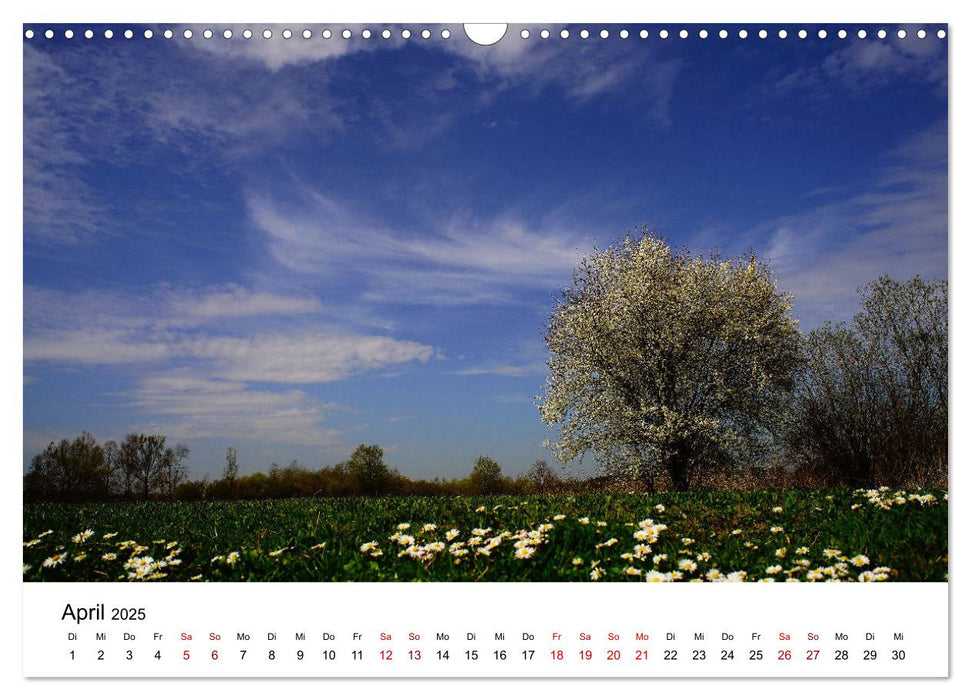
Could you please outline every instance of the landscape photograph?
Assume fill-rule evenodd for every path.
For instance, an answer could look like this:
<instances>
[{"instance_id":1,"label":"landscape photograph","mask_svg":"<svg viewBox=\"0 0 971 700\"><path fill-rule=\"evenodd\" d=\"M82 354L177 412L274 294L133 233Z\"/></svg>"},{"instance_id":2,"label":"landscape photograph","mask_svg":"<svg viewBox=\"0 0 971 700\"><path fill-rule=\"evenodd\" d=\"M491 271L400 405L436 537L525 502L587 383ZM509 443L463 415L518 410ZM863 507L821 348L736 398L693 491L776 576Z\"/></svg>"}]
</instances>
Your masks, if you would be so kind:
<instances>
[{"instance_id":1,"label":"landscape photograph","mask_svg":"<svg viewBox=\"0 0 971 700\"><path fill-rule=\"evenodd\" d=\"M948 580L948 46L943 33L915 26L783 26L509 25L498 43L479 46L457 25L238 25L25 25L23 52L23 581L367 582L890 583Z\"/></svg>"}]
</instances>

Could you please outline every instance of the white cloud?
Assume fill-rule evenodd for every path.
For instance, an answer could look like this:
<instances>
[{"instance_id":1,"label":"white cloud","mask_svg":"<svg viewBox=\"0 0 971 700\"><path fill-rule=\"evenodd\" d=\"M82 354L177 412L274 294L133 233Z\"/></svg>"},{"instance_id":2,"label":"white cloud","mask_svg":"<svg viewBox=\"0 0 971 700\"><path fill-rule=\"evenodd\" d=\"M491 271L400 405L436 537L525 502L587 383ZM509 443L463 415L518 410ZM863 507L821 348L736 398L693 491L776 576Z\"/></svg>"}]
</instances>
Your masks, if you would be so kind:
<instances>
[{"instance_id":1,"label":"white cloud","mask_svg":"<svg viewBox=\"0 0 971 700\"><path fill-rule=\"evenodd\" d=\"M380 48L398 48L406 43L397 32L387 39L365 39L360 36L363 26L350 25L353 35L350 39L344 39L340 33L346 25L338 27L323 24L271 25L261 24L221 24L213 27L216 34L212 39L206 40L200 36L197 40L179 42L179 47L192 51L199 51L234 62L246 61L257 62L273 72L289 66L299 66L326 61L350 54ZM197 33L200 29L195 25L175 28L180 35L186 27ZM233 34L233 40L227 40L221 36L228 28ZM294 33L290 39L285 39L282 32L287 27ZM273 35L269 40L263 37L264 28L269 28ZM247 28L253 32L252 38L246 40L243 33ZM322 33L326 28L331 30L330 38L323 38ZM305 29L312 33L308 39L303 36Z\"/></svg>"},{"instance_id":2,"label":"white cloud","mask_svg":"<svg viewBox=\"0 0 971 700\"><path fill-rule=\"evenodd\" d=\"M173 313L177 316L200 321L208 319L225 318L237 318L272 315L292 315L312 313L322 310L321 301L312 297L302 297L286 296L264 291L249 290L235 285L211 289L199 293L173 297L170 304Z\"/></svg>"},{"instance_id":3,"label":"white cloud","mask_svg":"<svg viewBox=\"0 0 971 700\"><path fill-rule=\"evenodd\" d=\"M946 128L939 123L890 153L888 163L870 187L802 213L792 215L764 225L761 230L769 234L768 258L783 287L794 293L804 328L812 328L822 321L848 319L858 308L857 288L885 274L898 279L908 278L918 274L927 277L947 276L947 234L948 230L946 144Z\"/></svg>"},{"instance_id":4,"label":"white cloud","mask_svg":"<svg viewBox=\"0 0 971 700\"><path fill-rule=\"evenodd\" d=\"M394 424L408 421L413 420L417 417L413 415L395 415L387 418L387 422Z\"/></svg>"},{"instance_id":5,"label":"white cloud","mask_svg":"<svg viewBox=\"0 0 971 700\"><path fill-rule=\"evenodd\" d=\"M214 26L214 39L178 42L178 47L191 51L201 51L230 62L251 61L275 73L289 67L331 63L344 56L366 51L396 51L408 46L446 53L463 59L475 72L478 81L499 89L521 85L543 86L550 83L559 85L566 94L583 101L616 89L639 70L639 90L657 91L665 113L678 62L657 60L651 47L639 47L636 52L611 42L593 42L583 45L553 41L524 41L518 36L525 25L510 25L503 40L489 46L480 46L469 39L460 25L424 25L436 38L430 42L420 39L415 29L411 39L402 39L399 29L386 39L380 36L381 26L305 24L272 27L273 39L262 39L261 29L257 29L250 40L241 39L243 30L255 26L235 24ZM454 86L455 78L450 69L444 68L437 83L440 90ZM448 41L437 39L441 32L447 26L453 35ZM220 38L225 29L231 30L235 38L230 42ZM291 39L283 39L282 32L286 27L294 31ZM373 38L364 40L360 33L365 29L372 30ZM351 39L344 39L339 35L345 28L351 31ZM645 57L651 62L651 71L642 71ZM322 39L322 32L328 28L332 32L331 39ZM557 36L561 25L549 25L550 31ZM310 38L303 38L304 29L311 32Z\"/></svg>"},{"instance_id":6,"label":"white cloud","mask_svg":"<svg viewBox=\"0 0 971 700\"><path fill-rule=\"evenodd\" d=\"M219 437L223 438L289 442L302 445L331 446L338 443L339 430L324 425L328 412L340 407L323 404L299 390L273 391L252 389L244 383L209 379L183 371L151 376L141 381L129 397L131 406L158 417L147 429L166 433L184 439Z\"/></svg>"},{"instance_id":7,"label":"white cloud","mask_svg":"<svg viewBox=\"0 0 971 700\"><path fill-rule=\"evenodd\" d=\"M114 292L90 291L73 294L27 286L24 298L25 322L24 363L50 362L72 366L170 362L203 363L213 377L249 382L324 383L365 372L413 362L426 362L435 355L434 348L426 344L379 335L352 333L315 320L313 325L302 318L323 308L315 297L289 296L234 287L223 287L174 293L163 287L143 296L123 296ZM210 324L221 319L252 317L273 316L288 321L284 331L274 333L230 334L213 329Z\"/></svg>"},{"instance_id":8,"label":"white cloud","mask_svg":"<svg viewBox=\"0 0 971 700\"><path fill-rule=\"evenodd\" d=\"M576 42L521 40L519 34L526 25L510 25L503 40L491 46L480 46L462 36L459 41L442 42L442 48L467 60L474 68L480 81L485 83L496 82L495 90L526 86L538 92L547 85L556 85L569 97L581 103L611 93L617 93L636 76L639 94L650 98L654 105L648 115L657 125L666 126L668 122L668 108L676 77L682 64L677 60L660 60L652 46L638 46L636 52L620 42ZM562 25L547 25L553 36L559 35Z\"/></svg>"},{"instance_id":9,"label":"white cloud","mask_svg":"<svg viewBox=\"0 0 971 700\"><path fill-rule=\"evenodd\" d=\"M860 94L887 85L898 84L903 80L926 82L942 90L946 90L947 76L946 62L940 59L945 46L942 42L911 39L898 41L879 41L872 39L848 41L819 61L800 68L784 76L773 85L773 93L793 91L831 97L834 86Z\"/></svg>"},{"instance_id":10,"label":"white cloud","mask_svg":"<svg viewBox=\"0 0 971 700\"><path fill-rule=\"evenodd\" d=\"M73 365L84 364L100 365L158 361L170 358L177 354L176 348L170 343L137 339L133 335L117 329L104 329L47 331L36 335L24 335L24 363L51 362Z\"/></svg>"},{"instance_id":11,"label":"white cloud","mask_svg":"<svg viewBox=\"0 0 971 700\"><path fill-rule=\"evenodd\" d=\"M209 336L189 341L186 345L187 353L195 357L213 361L213 373L217 376L235 380L301 384L324 383L339 380L349 376L394 365L417 361L426 362L434 356L434 349L427 345L380 336L349 335L329 336L312 336L276 335L241 338L222 336Z\"/></svg>"},{"instance_id":12,"label":"white cloud","mask_svg":"<svg viewBox=\"0 0 971 700\"><path fill-rule=\"evenodd\" d=\"M356 375L430 360L436 355L433 347L412 341L331 328L317 317L323 305L315 297L286 295L232 286L173 292L169 287L158 287L146 294L125 296L115 292L92 290L74 294L34 287L25 288L24 368L47 363L74 368L98 366L135 367L140 375L131 391L121 393L122 405L145 415L137 429L158 431L178 439L221 437L323 446L337 445L340 431L326 424L330 413L344 408L324 403L297 388L268 388L260 384L323 384ZM238 320L257 317L263 326L270 316L284 329L276 333L227 334L212 326L225 319Z\"/></svg>"},{"instance_id":13,"label":"white cloud","mask_svg":"<svg viewBox=\"0 0 971 700\"><path fill-rule=\"evenodd\" d=\"M85 183L73 174L88 159L77 139L77 132L84 132L91 118L76 109L79 89L72 82L72 76L49 55L33 48L25 41L23 52L23 110L23 211L25 231L32 241L77 243L97 234L106 214L104 206L93 195ZM97 109L97 104L86 102L87 107Z\"/></svg>"},{"instance_id":14,"label":"white cloud","mask_svg":"<svg viewBox=\"0 0 971 700\"><path fill-rule=\"evenodd\" d=\"M497 365L478 366L456 371L455 374L463 376L471 376L488 375L508 377L517 377L534 374L543 374L545 371L545 367L541 365L532 365L528 366L501 364Z\"/></svg>"},{"instance_id":15,"label":"white cloud","mask_svg":"<svg viewBox=\"0 0 971 700\"><path fill-rule=\"evenodd\" d=\"M486 221L458 215L430 221L422 230L393 230L320 192L297 186L294 199L285 204L262 193L250 193L246 201L253 223L265 234L270 251L279 263L292 270L337 281L349 280L365 286L364 295L368 300L439 304L471 304L511 300L511 288L549 288L565 283L583 251L589 250L594 241L591 235L578 233L555 222L544 228L532 228L513 216L500 214Z\"/></svg>"}]
</instances>

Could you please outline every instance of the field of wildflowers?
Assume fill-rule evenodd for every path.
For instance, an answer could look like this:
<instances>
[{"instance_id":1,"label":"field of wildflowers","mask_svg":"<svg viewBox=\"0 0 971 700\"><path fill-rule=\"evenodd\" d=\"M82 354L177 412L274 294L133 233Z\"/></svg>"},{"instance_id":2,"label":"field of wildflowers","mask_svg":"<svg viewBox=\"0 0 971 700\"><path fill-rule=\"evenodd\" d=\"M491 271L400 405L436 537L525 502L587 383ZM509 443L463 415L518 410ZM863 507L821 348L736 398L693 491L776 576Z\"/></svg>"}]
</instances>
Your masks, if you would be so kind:
<instances>
[{"instance_id":1,"label":"field of wildflowers","mask_svg":"<svg viewBox=\"0 0 971 700\"><path fill-rule=\"evenodd\" d=\"M869 490L706 492L586 496L299 499L211 502L156 502L89 504L27 504L24 513L24 580L33 581L621 581L642 582L947 581L947 493L938 490L894 491L885 488Z\"/></svg>"}]
</instances>

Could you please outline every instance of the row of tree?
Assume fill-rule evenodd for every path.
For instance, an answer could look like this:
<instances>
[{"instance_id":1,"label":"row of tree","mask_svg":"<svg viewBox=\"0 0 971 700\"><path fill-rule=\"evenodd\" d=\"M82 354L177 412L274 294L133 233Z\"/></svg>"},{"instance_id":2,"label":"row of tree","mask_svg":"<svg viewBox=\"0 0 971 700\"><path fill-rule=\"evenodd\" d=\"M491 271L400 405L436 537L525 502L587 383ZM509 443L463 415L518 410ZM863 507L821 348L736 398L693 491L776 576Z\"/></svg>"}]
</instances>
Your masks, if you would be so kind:
<instances>
[{"instance_id":1,"label":"row of tree","mask_svg":"<svg viewBox=\"0 0 971 700\"><path fill-rule=\"evenodd\" d=\"M850 323L826 324L803 337L792 314L792 296L780 291L767 266L751 254L742 258L694 257L687 250L675 251L659 236L645 230L583 260L552 312L545 338L550 350L550 374L539 410L545 423L559 427L559 439L549 445L564 463L593 452L607 472L630 478L651 491L661 482L678 490L699 486L710 472L772 462L814 472L819 481L856 486L929 484L946 480L948 438L948 306L946 281L878 279L860 290L862 307Z\"/></svg>"},{"instance_id":2,"label":"row of tree","mask_svg":"<svg viewBox=\"0 0 971 700\"><path fill-rule=\"evenodd\" d=\"M234 447L228 447L222 478L188 480L181 462L189 451L183 446L165 448L166 437L157 435L129 435L120 447L112 440L99 445L90 433L85 432L75 439L52 443L32 461L31 470L24 476L24 496L27 501L82 501L172 499L182 500L283 498L304 496L331 497L398 495L424 495L545 494L599 490L601 485L593 481L562 478L543 460L538 460L519 477L506 477L497 461L481 455L465 478L424 480L408 478L386 464L382 448L377 445L359 445L347 461L312 471L295 460L285 467L274 463L266 473L239 474L238 453Z\"/></svg>"},{"instance_id":3,"label":"row of tree","mask_svg":"<svg viewBox=\"0 0 971 700\"><path fill-rule=\"evenodd\" d=\"M87 501L114 498L147 499L159 496L173 498L186 478L185 461L189 454L189 448L185 445L166 446L166 437L158 435L130 434L119 444L111 439L100 445L90 433L84 432L73 440L62 439L59 443L51 442L45 450L33 458L28 472L24 477L24 498L31 501Z\"/></svg>"}]
</instances>

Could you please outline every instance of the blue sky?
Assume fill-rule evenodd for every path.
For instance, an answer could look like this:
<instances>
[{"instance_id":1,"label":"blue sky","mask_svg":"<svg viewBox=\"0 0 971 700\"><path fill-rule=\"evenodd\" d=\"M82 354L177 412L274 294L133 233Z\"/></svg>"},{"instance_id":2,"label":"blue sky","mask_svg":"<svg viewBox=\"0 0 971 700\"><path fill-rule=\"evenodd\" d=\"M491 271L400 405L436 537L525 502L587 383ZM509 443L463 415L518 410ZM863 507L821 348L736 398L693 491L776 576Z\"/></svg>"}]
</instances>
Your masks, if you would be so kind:
<instances>
[{"instance_id":1,"label":"blue sky","mask_svg":"<svg viewBox=\"0 0 971 700\"><path fill-rule=\"evenodd\" d=\"M189 444L192 476L218 476L227 444L237 446L244 472L297 458L312 467L343 461L360 442L382 444L391 465L414 477L466 475L478 454L492 454L510 475L549 455L535 403L546 375L542 330L557 289L567 284L577 259L646 223L693 251L738 254L754 247L796 299L796 314L804 330L854 313L857 287L878 276L947 275L947 41L909 36L810 39L682 39L638 38L580 39L521 38L515 26L496 47L476 47L455 27L449 40L410 38L359 38L304 38L243 39L238 26L233 39L163 38L31 39L24 43L24 461L53 440L88 430L100 439L153 430Z\"/></svg>"}]
</instances>

